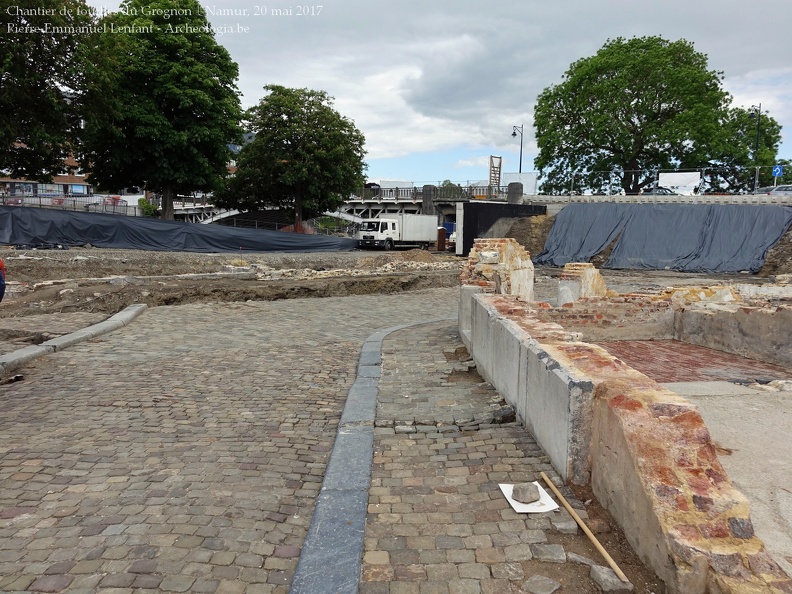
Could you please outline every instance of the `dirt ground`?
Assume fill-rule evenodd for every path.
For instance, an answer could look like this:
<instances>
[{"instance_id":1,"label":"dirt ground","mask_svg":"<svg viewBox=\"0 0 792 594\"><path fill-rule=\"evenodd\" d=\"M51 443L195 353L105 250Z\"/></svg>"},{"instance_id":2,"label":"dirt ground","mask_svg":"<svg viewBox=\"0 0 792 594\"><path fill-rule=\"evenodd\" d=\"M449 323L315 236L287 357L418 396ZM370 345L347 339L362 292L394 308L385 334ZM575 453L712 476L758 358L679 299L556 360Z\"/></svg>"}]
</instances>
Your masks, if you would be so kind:
<instances>
[{"instance_id":1,"label":"dirt ground","mask_svg":"<svg viewBox=\"0 0 792 594\"><path fill-rule=\"evenodd\" d=\"M0 319L37 314L73 312L116 313L132 303L144 303L150 306L198 302L221 302L395 292L457 284L462 261L453 255L414 250L395 252L273 253L217 254L100 249L88 247L64 250L28 250L0 249L7 271L7 296L0 305Z\"/></svg>"},{"instance_id":2,"label":"dirt ground","mask_svg":"<svg viewBox=\"0 0 792 594\"><path fill-rule=\"evenodd\" d=\"M150 306L200 302L223 302L388 293L425 288L457 285L464 259L451 254L416 250L385 252L359 251L341 252L224 254L103 249L90 247L79 247L63 250L17 250L2 246L0 253L7 270L6 297L0 305L0 319L40 314L81 312L113 314L134 303L144 303ZM710 275L657 271L601 270L609 287L619 292L654 291L673 285L767 282L770 275L792 272L792 234L790 230L770 254L760 275ZM552 223L550 217L532 217L515 222L507 236L516 238L532 254L540 252ZM556 297L559 269L537 266L535 291L537 300L553 302Z\"/></svg>"}]
</instances>

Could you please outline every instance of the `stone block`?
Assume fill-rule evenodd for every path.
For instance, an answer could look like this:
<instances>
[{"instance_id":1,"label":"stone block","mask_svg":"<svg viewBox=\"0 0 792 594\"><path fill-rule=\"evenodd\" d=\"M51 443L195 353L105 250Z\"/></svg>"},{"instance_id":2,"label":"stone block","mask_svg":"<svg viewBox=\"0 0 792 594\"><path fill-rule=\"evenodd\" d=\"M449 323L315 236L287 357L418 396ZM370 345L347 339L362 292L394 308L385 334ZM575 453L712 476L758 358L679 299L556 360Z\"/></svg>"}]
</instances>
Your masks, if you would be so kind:
<instances>
[{"instance_id":1,"label":"stone block","mask_svg":"<svg viewBox=\"0 0 792 594\"><path fill-rule=\"evenodd\" d=\"M524 582L520 591L532 594L552 594L560 590L562 586L560 583L544 576L538 575L534 575Z\"/></svg>"},{"instance_id":2,"label":"stone block","mask_svg":"<svg viewBox=\"0 0 792 594\"><path fill-rule=\"evenodd\" d=\"M619 594L632 592L634 588L632 584L628 582L623 582L615 573L611 568L597 565L591 566L590 575L591 579L596 583L599 589L603 592L615 593Z\"/></svg>"},{"instance_id":3,"label":"stone block","mask_svg":"<svg viewBox=\"0 0 792 594\"><path fill-rule=\"evenodd\" d=\"M538 501L540 498L539 488L533 483L522 483L514 485L512 493L512 498L517 501L522 503L529 504Z\"/></svg>"},{"instance_id":4,"label":"stone block","mask_svg":"<svg viewBox=\"0 0 792 594\"><path fill-rule=\"evenodd\" d=\"M604 279L598 270L591 263L567 263L559 279L559 297L558 306L573 302L582 298L597 297L603 297L607 295L607 289Z\"/></svg>"},{"instance_id":5,"label":"stone block","mask_svg":"<svg viewBox=\"0 0 792 594\"><path fill-rule=\"evenodd\" d=\"M554 544L531 544L531 551L535 560L556 563L566 563L566 554L562 545Z\"/></svg>"},{"instance_id":6,"label":"stone block","mask_svg":"<svg viewBox=\"0 0 792 594\"><path fill-rule=\"evenodd\" d=\"M484 264L497 265L500 261L500 257L498 251L483 251L478 254L479 264Z\"/></svg>"}]
</instances>

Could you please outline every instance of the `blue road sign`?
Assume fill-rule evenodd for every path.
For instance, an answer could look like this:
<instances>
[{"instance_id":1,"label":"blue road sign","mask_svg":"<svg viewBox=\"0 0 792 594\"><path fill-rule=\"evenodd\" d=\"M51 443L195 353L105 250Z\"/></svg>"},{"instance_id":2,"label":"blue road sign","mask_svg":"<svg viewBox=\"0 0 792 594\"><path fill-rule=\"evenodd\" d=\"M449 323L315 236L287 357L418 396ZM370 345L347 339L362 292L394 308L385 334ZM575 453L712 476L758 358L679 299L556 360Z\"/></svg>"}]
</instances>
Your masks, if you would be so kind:
<instances>
[{"instance_id":1,"label":"blue road sign","mask_svg":"<svg viewBox=\"0 0 792 594\"><path fill-rule=\"evenodd\" d=\"M779 165L777 165L773 167L772 172L773 177L781 177L783 174L783 166Z\"/></svg>"}]
</instances>

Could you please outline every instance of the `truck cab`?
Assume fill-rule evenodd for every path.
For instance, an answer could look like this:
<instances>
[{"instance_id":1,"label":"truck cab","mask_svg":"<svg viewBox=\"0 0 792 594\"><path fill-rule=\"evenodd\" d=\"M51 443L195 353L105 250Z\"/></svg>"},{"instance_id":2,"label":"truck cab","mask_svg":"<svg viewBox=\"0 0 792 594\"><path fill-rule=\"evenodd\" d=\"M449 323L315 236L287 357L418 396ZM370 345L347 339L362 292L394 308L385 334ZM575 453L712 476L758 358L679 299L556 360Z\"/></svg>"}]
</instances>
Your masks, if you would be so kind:
<instances>
[{"instance_id":1,"label":"truck cab","mask_svg":"<svg viewBox=\"0 0 792 594\"><path fill-rule=\"evenodd\" d=\"M374 220L364 220L360 224L357 236L359 247L381 247L387 249L392 249L400 239L399 228L399 224L397 220L389 219L376 219Z\"/></svg>"}]
</instances>

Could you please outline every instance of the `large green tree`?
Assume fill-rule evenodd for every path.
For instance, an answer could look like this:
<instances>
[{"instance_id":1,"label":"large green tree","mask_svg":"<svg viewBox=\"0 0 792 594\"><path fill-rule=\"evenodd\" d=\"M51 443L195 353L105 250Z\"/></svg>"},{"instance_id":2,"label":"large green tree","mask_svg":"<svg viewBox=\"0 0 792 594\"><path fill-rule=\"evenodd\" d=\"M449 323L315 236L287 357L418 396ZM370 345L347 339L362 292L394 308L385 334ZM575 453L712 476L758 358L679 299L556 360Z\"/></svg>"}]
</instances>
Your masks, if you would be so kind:
<instances>
[{"instance_id":1,"label":"large green tree","mask_svg":"<svg viewBox=\"0 0 792 594\"><path fill-rule=\"evenodd\" d=\"M16 178L25 178L47 182L62 169L64 160L69 154L79 119L75 100L83 84L82 74L85 70L84 42L92 36L93 15L83 0L0 0L0 168Z\"/></svg>"},{"instance_id":2,"label":"large green tree","mask_svg":"<svg viewBox=\"0 0 792 594\"><path fill-rule=\"evenodd\" d=\"M101 187L112 189L130 186L142 186L161 195L162 218L173 219L173 200L176 194L215 190L221 186L231 157L229 145L239 139L241 112L237 87L238 67L224 48L218 44L202 6L195 0L124 0L119 12L107 15L99 22L109 32L99 38L94 54L96 58L84 104L86 126L83 135L83 158L90 172L89 180Z\"/></svg>"},{"instance_id":3,"label":"large green tree","mask_svg":"<svg viewBox=\"0 0 792 594\"><path fill-rule=\"evenodd\" d=\"M214 202L218 205L252 212L268 207L278 207L293 212L296 230L301 230L303 219L336 208L364 183L364 137L351 120L334 110L332 98L322 91L288 88L276 85L265 86L266 96L246 113L246 128L255 135L251 142L243 146L237 158L237 171Z\"/></svg>"},{"instance_id":4,"label":"large green tree","mask_svg":"<svg viewBox=\"0 0 792 594\"><path fill-rule=\"evenodd\" d=\"M610 184L612 175L616 171L617 183L628 193L637 192L653 182L655 170L704 165L710 161L714 152L722 154L725 143L721 124L726 117L730 96L721 88L723 73L708 69L706 55L695 51L692 44L686 40L669 41L659 37L608 40L596 55L574 62L565 74L561 83L545 89L538 98L535 110L536 137L539 151L534 163L544 177L543 192L565 192L571 189L600 191Z\"/></svg>"}]
</instances>

